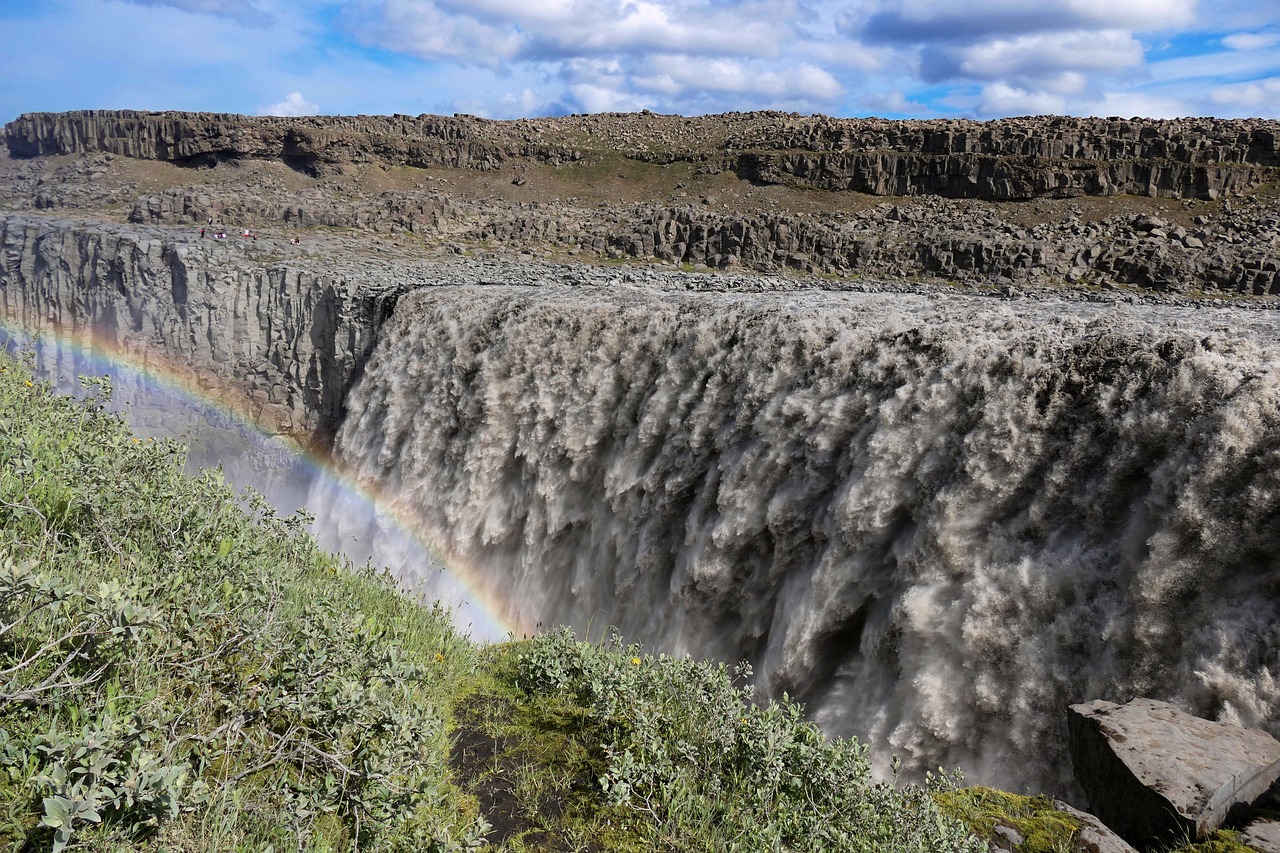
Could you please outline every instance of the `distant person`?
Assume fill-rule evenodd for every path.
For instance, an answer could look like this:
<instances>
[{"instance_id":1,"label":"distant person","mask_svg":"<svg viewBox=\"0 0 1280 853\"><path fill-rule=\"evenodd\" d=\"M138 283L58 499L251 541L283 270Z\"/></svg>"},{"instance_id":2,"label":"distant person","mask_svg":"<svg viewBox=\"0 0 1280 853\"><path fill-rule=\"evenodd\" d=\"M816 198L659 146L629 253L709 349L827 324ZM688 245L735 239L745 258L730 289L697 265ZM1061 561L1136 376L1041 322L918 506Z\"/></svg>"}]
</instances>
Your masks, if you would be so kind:
<instances>
[{"instance_id":1,"label":"distant person","mask_svg":"<svg viewBox=\"0 0 1280 853\"><path fill-rule=\"evenodd\" d=\"M201 238L205 238L206 234L206 230L203 226L200 230L200 236Z\"/></svg>"}]
</instances>

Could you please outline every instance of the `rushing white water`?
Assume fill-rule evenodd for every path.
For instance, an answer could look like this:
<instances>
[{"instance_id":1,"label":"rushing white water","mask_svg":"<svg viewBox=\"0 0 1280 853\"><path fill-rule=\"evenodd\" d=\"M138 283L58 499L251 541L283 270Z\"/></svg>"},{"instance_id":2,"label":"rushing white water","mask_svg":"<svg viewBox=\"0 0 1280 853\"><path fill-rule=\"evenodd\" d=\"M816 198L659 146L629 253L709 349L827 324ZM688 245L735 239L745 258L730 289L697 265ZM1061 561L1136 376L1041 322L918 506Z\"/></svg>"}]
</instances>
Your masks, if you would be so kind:
<instances>
[{"instance_id":1,"label":"rushing white water","mask_svg":"<svg viewBox=\"0 0 1280 853\"><path fill-rule=\"evenodd\" d=\"M617 629L660 648L753 661L767 689L803 698L827 730L863 737L883 760L897 754L909 770L960 766L975 780L1062 793L1070 789L1063 710L1071 702L1142 695L1172 700L1195 713L1280 730L1280 618L1280 350L1273 314L891 295L649 293L595 288L427 288L402 298L349 402L337 450L370 483L390 490L454 551L504 586L510 607L527 620Z\"/></svg>"}]
</instances>

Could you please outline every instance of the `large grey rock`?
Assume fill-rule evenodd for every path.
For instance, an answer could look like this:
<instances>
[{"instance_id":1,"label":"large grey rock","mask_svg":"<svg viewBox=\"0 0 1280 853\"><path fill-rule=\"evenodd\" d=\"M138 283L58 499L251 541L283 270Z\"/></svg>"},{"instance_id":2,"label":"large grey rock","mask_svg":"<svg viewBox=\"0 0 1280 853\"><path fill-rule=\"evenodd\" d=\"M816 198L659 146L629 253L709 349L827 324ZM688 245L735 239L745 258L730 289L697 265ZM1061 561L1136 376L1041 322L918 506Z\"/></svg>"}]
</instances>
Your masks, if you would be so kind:
<instances>
[{"instance_id":1,"label":"large grey rock","mask_svg":"<svg viewBox=\"0 0 1280 853\"><path fill-rule=\"evenodd\" d=\"M1081 824L1081 828L1072 841L1072 853L1136 853L1133 847L1121 838L1094 815L1075 808L1064 802L1055 801L1055 807L1073 817Z\"/></svg>"},{"instance_id":2,"label":"large grey rock","mask_svg":"<svg viewBox=\"0 0 1280 853\"><path fill-rule=\"evenodd\" d=\"M1280 853L1280 821L1270 820L1257 820L1245 827L1238 837L1239 842L1248 846L1261 853Z\"/></svg>"},{"instance_id":3,"label":"large grey rock","mask_svg":"<svg viewBox=\"0 0 1280 853\"><path fill-rule=\"evenodd\" d=\"M1201 838L1217 829L1235 806L1248 804L1262 795L1280 775L1280 743L1265 732L1197 718L1167 703L1148 699L1135 699L1123 705L1100 700L1071 706L1067 714L1070 749L1076 778L1088 797L1090 810L1128 842L1139 845L1187 836Z\"/></svg>"}]
</instances>

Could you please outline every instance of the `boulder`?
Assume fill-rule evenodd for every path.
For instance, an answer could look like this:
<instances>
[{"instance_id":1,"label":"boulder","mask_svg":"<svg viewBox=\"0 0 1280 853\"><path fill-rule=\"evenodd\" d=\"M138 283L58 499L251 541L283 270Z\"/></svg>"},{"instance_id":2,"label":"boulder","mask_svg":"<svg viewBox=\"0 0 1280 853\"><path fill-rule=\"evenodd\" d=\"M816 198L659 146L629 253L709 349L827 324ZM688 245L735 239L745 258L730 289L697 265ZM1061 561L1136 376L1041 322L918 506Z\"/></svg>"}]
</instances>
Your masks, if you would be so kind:
<instances>
[{"instance_id":1,"label":"boulder","mask_svg":"<svg viewBox=\"0 0 1280 853\"><path fill-rule=\"evenodd\" d=\"M1055 801L1055 807L1071 816L1081 824L1081 828L1072 840L1072 853L1136 853L1133 847L1105 825L1100 819L1093 815L1079 810L1062 801Z\"/></svg>"},{"instance_id":2,"label":"boulder","mask_svg":"<svg viewBox=\"0 0 1280 853\"><path fill-rule=\"evenodd\" d=\"M1280 821L1270 820L1257 820L1246 826L1237 839L1241 843L1261 853L1280 853Z\"/></svg>"},{"instance_id":3,"label":"boulder","mask_svg":"<svg viewBox=\"0 0 1280 853\"><path fill-rule=\"evenodd\" d=\"M1090 811L1129 843L1139 846L1168 842L1184 837L1203 838L1219 827L1233 808L1248 805L1265 793L1280 774L1280 743L1263 731L1200 719L1167 703L1149 699L1135 699L1123 705L1100 700L1071 706L1067 714L1070 749L1076 779L1088 798Z\"/></svg>"}]
</instances>

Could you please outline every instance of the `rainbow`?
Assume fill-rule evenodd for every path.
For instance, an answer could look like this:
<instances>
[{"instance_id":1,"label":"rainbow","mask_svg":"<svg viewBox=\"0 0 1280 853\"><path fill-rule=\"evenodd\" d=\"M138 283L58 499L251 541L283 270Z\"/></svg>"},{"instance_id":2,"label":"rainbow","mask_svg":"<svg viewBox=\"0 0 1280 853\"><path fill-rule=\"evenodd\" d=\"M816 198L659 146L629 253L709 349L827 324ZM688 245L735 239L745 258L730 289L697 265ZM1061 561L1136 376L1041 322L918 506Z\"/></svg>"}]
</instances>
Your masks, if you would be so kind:
<instances>
[{"instance_id":1,"label":"rainbow","mask_svg":"<svg viewBox=\"0 0 1280 853\"><path fill-rule=\"evenodd\" d=\"M74 361L79 375L104 375L127 378L128 384L150 398L169 401L201 415L216 414L219 420L231 422L261 450L268 440L278 447L284 442L293 464L310 478L312 494L324 494L347 509L355 508L376 521L380 530L417 550L440 570L430 586L430 597L437 598L451 611L456 628L480 642L493 642L530 633L502 591L475 564L445 547L445 537L429 529L396 496L379 485L361 481L318 442L300 442L291 437L274 435L260 428L245 393L229 384L211 383L208 376L198 376L191 366L153 349L131 349L86 327L72 330L45 325L34 327L0 316L0 346L10 342L36 349L38 362L51 346L57 349L56 359ZM389 567L407 593L422 595L396 567Z\"/></svg>"}]
</instances>

